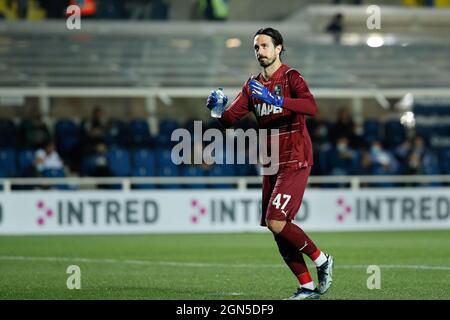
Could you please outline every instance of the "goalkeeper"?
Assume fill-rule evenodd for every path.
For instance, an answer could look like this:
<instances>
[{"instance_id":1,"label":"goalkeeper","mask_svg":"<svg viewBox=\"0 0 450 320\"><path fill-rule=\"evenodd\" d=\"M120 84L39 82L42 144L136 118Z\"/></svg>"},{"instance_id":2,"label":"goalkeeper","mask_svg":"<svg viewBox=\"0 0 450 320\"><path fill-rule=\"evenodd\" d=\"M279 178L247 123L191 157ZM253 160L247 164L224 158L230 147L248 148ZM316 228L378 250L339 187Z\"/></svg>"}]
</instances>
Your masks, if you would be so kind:
<instances>
[{"instance_id":1,"label":"goalkeeper","mask_svg":"<svg viewBox=\"0 0 450 320\"><path fill-rule=\"evenodd\" d=\"M282 36L276 29L266 28L257 31L254 37L254 50L256 58L262 68L261 73L248 79L238 96L229 107L224 109L219 120L224 127L230 127L249 112L253 112L256 116L261 129L278 129L279 157L278 170L276 174L264 175L262 191L262 210L261 225L268 227L273 234L282 257L299 282L299 288L289 299L299 300L317 299L329 289L332 283L333 257L321 251L302 229L292 222L299 210L313 162L311 140L306 125L305 116L314 116L317 108L314 98L301 74L296 70L281 62L280 57L284 50ZM316 288L302 255L308 256L315 264L318 274L318 284ZM214 90L207 99L207 108L216 110L218 106L219 94ZM225 107L228 99L225 95L222 100Z\"/></svg>"}]
</instances>

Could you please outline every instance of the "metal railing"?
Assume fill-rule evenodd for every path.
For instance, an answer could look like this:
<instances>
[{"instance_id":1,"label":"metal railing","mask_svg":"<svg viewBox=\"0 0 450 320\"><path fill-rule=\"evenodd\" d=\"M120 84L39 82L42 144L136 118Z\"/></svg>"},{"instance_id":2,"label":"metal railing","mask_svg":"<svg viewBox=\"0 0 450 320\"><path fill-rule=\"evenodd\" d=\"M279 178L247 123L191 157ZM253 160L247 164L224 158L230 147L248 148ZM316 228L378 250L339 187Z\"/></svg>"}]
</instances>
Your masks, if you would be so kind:
<instances>
[{"instance_id":1,"label":"metal railing","mask_svg":"<svg viewBox=\"0 0 450 320\"><path fill-rule=\"evenodd\" d=\"M63 185L76 190L86 189L90 186L95 188L99 185L106 186L120 185L122 191L128 192L136 185L202 185L210 186L215 185L233 185L239 190L243 190L247 189L252 185L260 185L262 182L262 176L248 176L246 177L109 177L105 178L83 177L51 178L20 178L0 179L0 184L4 193L15 192L18 186L39 187L38 191L44 191L48 188ZM392 176L310 176L308 183L310 187L318 187L337 186L354 190L358 190L362 188L388 184L391 186L402 186L407 185L411 187L424 186L431 184L450 184L450 175L394 175Z\"/></svg>"}]
</instances>

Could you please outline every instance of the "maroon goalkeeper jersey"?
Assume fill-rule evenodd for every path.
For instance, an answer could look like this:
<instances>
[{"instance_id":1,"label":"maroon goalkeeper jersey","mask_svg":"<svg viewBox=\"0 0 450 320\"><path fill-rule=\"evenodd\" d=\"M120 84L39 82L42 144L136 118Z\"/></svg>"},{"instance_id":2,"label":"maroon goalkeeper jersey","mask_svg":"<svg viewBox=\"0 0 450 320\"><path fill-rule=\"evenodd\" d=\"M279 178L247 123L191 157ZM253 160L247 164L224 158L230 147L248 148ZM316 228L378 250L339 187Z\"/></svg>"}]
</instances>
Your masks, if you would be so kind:
<instances>
[{"instance_id":1,"label":"maroon goalkeeper jersey","mask_svg":"<svg viewBox=\"0 0 450 320\"><path fill-rule=\"evenodd\" d=\"M247 80L241 91L229 108L226 109L222 117L218 119L224 127L230 127L249 112L253 112L255 114L261 129L279 129L278 139L279 147L279 170L307 167L313 164L313 155L311 140L306 125L305 115L314 116L317 108L314 98L310 91L306 82L300 73L287 65L282 64L280 68L266 81L261 73ZM268 105L258 99L251 97L251 92L248 83L253 78L260 82L273 93L284 97L284 103L282 107L276 107L272 105ZM270 139L268 139L268 148L270 151Z\"/></svg>"}]
</instances>

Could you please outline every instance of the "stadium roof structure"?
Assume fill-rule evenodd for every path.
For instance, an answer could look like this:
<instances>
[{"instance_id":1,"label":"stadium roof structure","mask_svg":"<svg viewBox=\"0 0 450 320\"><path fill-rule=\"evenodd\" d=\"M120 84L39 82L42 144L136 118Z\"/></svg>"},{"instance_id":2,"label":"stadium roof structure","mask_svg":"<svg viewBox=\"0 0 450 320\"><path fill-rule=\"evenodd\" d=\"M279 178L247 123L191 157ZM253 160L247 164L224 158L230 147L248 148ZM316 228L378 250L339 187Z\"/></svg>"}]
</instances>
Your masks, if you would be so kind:
<instances>
[{"instance_id":1,"label":"stadium roof structure","mask_svg":"<svg viewBox=\"0 0 450 320\"><path fill-rule=\"evenodd\" d=\"M0 24L0 95L92 96L144 96L162 94L186 97L204 96L205 92L215 87L232 88L237 91L251 74L257 73L259 69L252 48L252 35L262 25L257 23L194 23L82 22L82 30L68 30L64 21L16 23L8 22ZM450 81L450 38L443 36L416 36L399 34L345 33L340 44L336 44L330 35L308 32L307 28L290 23L274 24L285 36L287 53L284 59L288 64L299 69L308 81L312 90L326 96L347 96L351 93L372 96L374 91L383 92L385 96L401 96L406 92L432 93L436 95L449 95ZM373 37L383 45L371 48L367 43Z\"/></svg>"}]
</instances>

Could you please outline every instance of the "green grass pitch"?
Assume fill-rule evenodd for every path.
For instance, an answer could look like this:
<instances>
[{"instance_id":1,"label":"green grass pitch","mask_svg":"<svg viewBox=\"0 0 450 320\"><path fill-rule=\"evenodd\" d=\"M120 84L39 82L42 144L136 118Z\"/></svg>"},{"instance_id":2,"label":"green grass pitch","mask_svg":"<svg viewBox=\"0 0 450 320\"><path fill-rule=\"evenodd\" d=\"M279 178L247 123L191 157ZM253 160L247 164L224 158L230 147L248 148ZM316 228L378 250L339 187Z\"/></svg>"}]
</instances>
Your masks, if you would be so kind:
<instances>
[{"instance_id":1,"label":"green grass pitch","mask_svg":"<svg viewBox=\"0 0 450 320\"><path fill-rule=\"evenodd\" d=\"M0 299L253 299L257 300L286 298L295 290L297 283L279 255L271 233L155 235L58 236L0 236ZM309 234L321 249L335 255L334 286L320 299L450 299L450 230L436 231L317 233ZM69 276L66 272L68 265L78 265L81 270L81 290L67 290L66 281ZM381 289L367 289L367 265L378 265L381 269ZM316 280L315 268L308 262L311 271Z\"/></svg>"}]
</instances>

